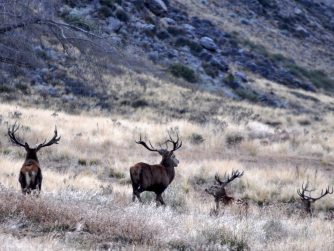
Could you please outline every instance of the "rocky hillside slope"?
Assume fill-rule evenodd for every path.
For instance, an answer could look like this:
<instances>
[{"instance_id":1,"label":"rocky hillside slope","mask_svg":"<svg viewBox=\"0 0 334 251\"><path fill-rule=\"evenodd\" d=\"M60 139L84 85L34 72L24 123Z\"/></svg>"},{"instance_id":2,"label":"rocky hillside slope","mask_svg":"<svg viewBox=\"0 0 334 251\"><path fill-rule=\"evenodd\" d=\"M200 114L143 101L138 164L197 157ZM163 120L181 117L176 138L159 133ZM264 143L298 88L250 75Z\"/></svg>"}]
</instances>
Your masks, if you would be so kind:
<instances>
[{"instance_id":1,"label":"rocky hillside slope","mask_svg":"<svg viewBox=\"0 0 334 251\"><path fill-rule=\"evenodd\" d=\"M120 106L130 106L136 108L151 105L143 99L134 104L131 100L138 100L134 91L120 91L135 83L119 86L117 90L112 88L118 77L128 73L133 75L144 74L195 90L211 92L221 97L238 100L242 99L268 106L304 111L301 107L289 101L280 92L280 86L287 87L296 98L309 101L313 96L302 94L293 94L297 90L303 90L307 93L321 92L331 96L334 89L334 13L331 1L287 0L198 1L192 0L181 1L175 0L64 0L62 4L54 4L52 18L59 23L73 26L85 32L82 36L72 37L66 34L61 38L56 34L57 41L50 35L62 29L53 24L42 30L40 22L32 27L24 26L0 34L2 53L12 55L8 49L14 42L8 42L9 37L21 32L26 32L24 38L30 37L29 43L24 43L26 55L19 55L14 63L2 60L0 96L2 100L8 101L21 99L31 103L40 104L41 98L47 99L49 104L58 102L57 108L74 107L79 101L84 109L95 108L113 110ZM44 5L39 5L41 16L49 18ZM72 40L76 42L74 50L64 42ZM96 33L96 40L88 40ZM152 83L143 84L149 89ZM31 96L35 97L32 103Z\"/></svg>"}]
</instances>

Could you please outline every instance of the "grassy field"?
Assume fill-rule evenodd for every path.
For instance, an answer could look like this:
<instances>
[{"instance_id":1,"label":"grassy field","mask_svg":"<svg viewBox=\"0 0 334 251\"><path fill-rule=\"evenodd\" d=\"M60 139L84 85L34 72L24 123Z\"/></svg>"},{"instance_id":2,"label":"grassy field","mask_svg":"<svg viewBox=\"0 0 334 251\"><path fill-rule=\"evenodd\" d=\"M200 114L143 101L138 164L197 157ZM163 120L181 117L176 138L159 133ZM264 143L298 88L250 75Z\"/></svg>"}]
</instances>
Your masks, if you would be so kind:
<instances>
[{"instance_id":1,"label":"grassy field","mask_svg":"<svg viewBox=\"0 0 334 251\"><path fill-rule=\"evenodd\" d=\"M144 111L132 116L106 116L96 113L73 115L46 110L1 104L1 132L0 180L1 250L22 250L28 245L35 250L84 250L88 249L111 250L117 249L134 250L154 250L158 249L193 250L329 250L334 246L333 196L327 196L314 204L312 218L305 215L296 191L307 180L319 192L328 185L334 185L333 164L333 137L330 131L334 127L332 115L325 115L321 123L313 123L305 129L299 122L303 119L308 121L309 117L292 117L288 122L284 121L279 130L258 121L237 122L231 117L221 118L221 122L201 124L180 120L158 122L159 114L152 120L148 119L153 115ZM131 202L132 192L129 176L129 167L138 162L159 163L160 157L135 144L140 132L155 143L163 142L170 128L178 130L184 145L176 154L180 161L174 181L164 194L167 207L156 207L153 194L143 193L144 205ZM32 145L52 136L56 124L61 138L60 144L42 150L39 155L44 179L40 198L24 197L19 192L18 174L24 158L24 150L11 145L6 135L7 126L15 121L22 125L19 135ZM237 198L249 201L249 211L236 204L222 208L218 216L210 215L214 204L213 198L203 191L214 183L214 173L224 174L234 169L245 170L244 176L230 185L227 192ZM269 109L252 106L254 110L260 109L262 114L274 114Z\"/></svg>"}]
</instances>

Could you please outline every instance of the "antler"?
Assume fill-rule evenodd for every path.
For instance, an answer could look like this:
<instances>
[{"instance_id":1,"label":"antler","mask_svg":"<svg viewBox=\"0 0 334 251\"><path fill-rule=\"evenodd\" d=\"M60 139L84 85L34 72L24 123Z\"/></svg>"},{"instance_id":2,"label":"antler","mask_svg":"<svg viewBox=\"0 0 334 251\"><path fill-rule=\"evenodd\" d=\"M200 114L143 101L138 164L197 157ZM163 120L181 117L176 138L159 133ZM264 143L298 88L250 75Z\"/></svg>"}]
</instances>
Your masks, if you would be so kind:
<instances>
[{"instance_id":1,"label":"antler","mask_svg":"<svg viewBox=\"0 0 334 251\"><path fill-rule=\"evenodd\" d=\"M173 145L173 149L170 151L173 152L179 149L179 147L180 149L182 145L182 141L179 140L179 136L177 132L176 133L177 139L178 140L174 141L170 134L170 132L168 132L169 138L166 142L167 145L167 142L171 142Z\"/></svg>"},{"instance_id":2,"label":"antler","mask_svg":"<svg viewBox=\"0 0 334 251\"><path fill-rule=\"evenodd\" d=\"M315 202L315 201L320 199L328 194L333 194L334 191L332 186L331 191L328 185L327 189L326 187L325 193L322 188L321 193L322 194L318 197L311 197L311 192L315 191L315 189L308 189L308 182L307 184L306 182L305 187L303 183L302 186L302 191L299 190L301 189L297 189L297 193L300 197L302 200L306 200L311 202ZM305 195L305 192L308 192L309 194L310 195Z\"/></svg>"},{"instance_id":3,"label":"antler","mask_svg":"<svg viewBox=\"0 0 334 251\"><path fill-rule=\"evenodd\" d=\"M14 125L11 126L13 127L8 127L8 135L12 143L17 144L15 145L21 146L25 148L28 146L29 147L27 143L26 142L24 143L20 142L16 137L15 134L18 130L20 127L20 125L17 125L15 121Z\"/></svg>"},{"instance_id":4,"label":"antler","mask_svg":"<svg viewBox=\"0 0 334 251\"><path fill-rule=\"evenodd\" d=\"M152 146L151 142L149 141L150 148L142 139L142 135L140 133L140 137L139 141L134 141L138 144L141 144L142 145L147 149L150 151L158 152L160 150L158 150Z\"/></svg>"},{"instance_id":5,"label":"antler","mask_svg":"<svg viewBox=\"0 0 334 251\"><path fill-rule=\"evenodd\" d=\"M232 171L231 175L227 175L226 172L224 176L224 181L221 181L221 180L218 174L215 175L215 178L217 182L221 185L226 185L232 181L237 178L240 178L244 173L244 171L241 172L237 170L232 170Z\"/></svg>"},{"instance_id":6,"label":"antler","mask_svg":"<svg viewBox=\"0 0 334 251\"><path fill-rule=\"evenodd\" d=\"M58 144L59 141L61 137L59 136L60 137L56 137L58 136L57 132L57 128L55 126L54 134L53 138L49 141L46 144L46 140L42 143L37 146L36 150L38 151L42 148L48 146L50 146L54 144Z\"/></svg>"}]
</instances>

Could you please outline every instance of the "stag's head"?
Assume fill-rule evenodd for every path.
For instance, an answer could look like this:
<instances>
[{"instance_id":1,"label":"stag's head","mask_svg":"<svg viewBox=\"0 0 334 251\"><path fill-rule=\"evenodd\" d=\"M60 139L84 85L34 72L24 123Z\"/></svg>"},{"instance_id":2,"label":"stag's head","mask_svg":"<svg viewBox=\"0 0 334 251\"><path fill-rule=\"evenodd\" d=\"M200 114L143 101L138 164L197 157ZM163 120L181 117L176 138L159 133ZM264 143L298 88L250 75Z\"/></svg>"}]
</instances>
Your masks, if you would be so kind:
<instances>
[{"instance_id":1,"label":"stag's head","mask_svg":"<svg viewBox=\"0 0 334 251\"><path fill-rule=\"evenodd\" d=\"M176 132L176 140L173 139L169 132L168 133L169 138L164 142L165 147L160 146L160 148L154 148L150 141L147 141L150 143L148 144L142 140L141 134L139 141L136 141L137 144L143 145L146 149L150 151L157 152L162 156L162 159L161 164L163 164L168 167L177 167L179 163L179 161L176 157L175 155L175 151L182 147L182 141L180 141L179 136ZM169 148L169 144L172 144L172 148L170 150Z\"/></svg>"},{"instance_id":2,"label":"stag's head","mask_svg":"<svg viewBox=\"0 0 334 251\"><path fill-rule=\"evenodd\" d=\"M226 196L226 192L225 187L236 178L240 178L243 174L244 173L243 171L241 172L237 170L235 171L233 170L231 174L232 175L229 175L225 173L223 180L222 181L218 174L215 175L215 184L205 190L207 193L213 196L217 199L219 199L225 196Z\"/></svg>"},{"instance_id":3,"label":"stag's head","mask_svg":"<svg viewBox=\"0 0 334 251\"><path fill-rule=\"evenodd\" d=\"M54 131L54 137L53 135L52 139L47 142L46 140L42 143L37 145L34 147L30 147L30 145L28 143L21 140L16 137L15 133L19 130L20 126L15 123L15 124L8 128L8 135L12 143L13 143L18 146L22 147L26 150L27 154L26 158L29 159L36 159L37 161L37 152L44 147L50 146L54 144L58 144L60 137L58 137L57 131L56 127Z\"/></svg>"},{"instance_id":4,"label":"stag's head","mask_svg":"<svg viewBox=\"0 0 334 251\"><path fill-rule=\"evenodd\" d=\"M311 189L309 188L309 184L307 181L306 184L302 184L302 188L301 189L297 189L297 193L302 201L305 207L306 212L312 214L311 208L311 204L329 194L333 194L334 190L333 191L333 186L330 190L329 185L325 190L321 190L321 194L317 197L312 196L311 193L316 190L315 189Z\"/></svg>"}]
</instances>

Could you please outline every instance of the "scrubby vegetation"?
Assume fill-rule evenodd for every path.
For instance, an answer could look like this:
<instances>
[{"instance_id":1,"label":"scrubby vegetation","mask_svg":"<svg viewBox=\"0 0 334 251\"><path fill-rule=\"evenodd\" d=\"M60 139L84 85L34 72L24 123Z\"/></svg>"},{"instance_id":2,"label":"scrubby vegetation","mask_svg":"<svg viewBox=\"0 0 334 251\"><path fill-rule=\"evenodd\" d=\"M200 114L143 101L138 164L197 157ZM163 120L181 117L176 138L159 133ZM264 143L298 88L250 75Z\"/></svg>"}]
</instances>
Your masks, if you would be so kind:
<instances>
[{"instance_id":1,"label":"scrubby vegetation","mask_svg":"<svg viewBox=\"0 0 334 251\"><path fill-rule=\"evenodd\" d=\"M330 133L317 133L322 127L312 127L313 134L307 134L298 126L302 118L293 119L288 123L295 123L294 127L289 129L289 139L276 140L280 134L264 124L257 122L235 122L228 120L223 124L209 123L202 125L182 120L176 120L163 124L147 120L145 113L141 115L141 121L117 117L58 114L55 118L52 111L10 106L1 104L0 110L3 115L0 131L5 136L6 124L16 120L27 128L20 134L30 142L49 136L53 124L57 124L61 140L60 144L41 153L40 159L44 178L43 191L40 197L22 197L18 189L17 174L24 157L19 149L13 146L5 139L1 141L0 176L0 203L1 225L7 234L24 231L28 228L32 235L26 236L29 240L34 241L33 233L38 233L39 238L50 238L52 243L43 241L44 245L61 248L85 249L118 248L197 249L219 250L226 248L241 250L281 250L296 247L301 250L307 248L314 249L317 245L310 247L306 242L321 243L323 250L330 250L333 227L331 212L334 206L329 195L312 206L313 218L305 215L296 191L308 179L314 188L320 189L333 184L332 167L333 153L324 149ZM143 193L144 205L131 202L132 190L129 175L129 167L139 161L157 163L160 157L134 144L140 132L150 136L153 142L161 142L166 136L166 130L171 127L178 129L183 141L183 147L176 154L181 163L176 169L176 178L164 194L167 207L156 207L153 194ZM240 180L227 189L229 194L249 202L249 209L247 213L237 205L222 206L219 215L210 215L215 202L203 190L213 184L215 173L223 174L237 169L245 171ZM32 120L53 122L30 125ZM25 243L26 239L14 239L13 244ZM20 118L13 118L12 114L21 112ZM312 135L319 135L316 146ZM328 115L324 120L331 121L333 116ZM304 235L305 231L312 232L312 236ZM281 242L282 238L289 238L287 242Z\"/></svg>"}]
</instances>

